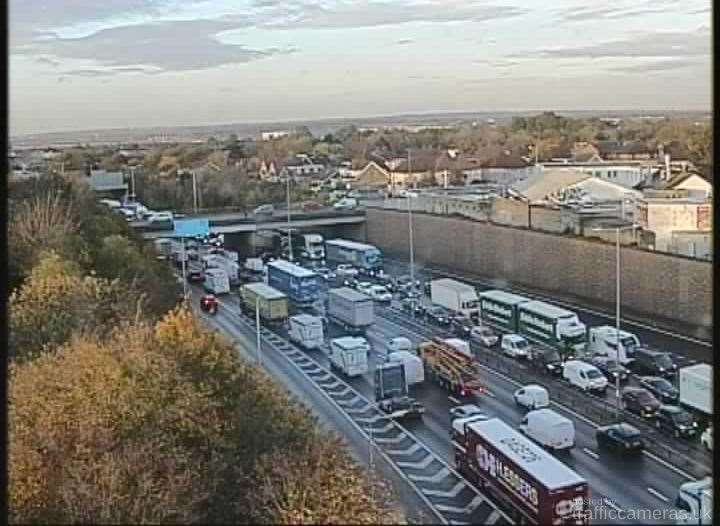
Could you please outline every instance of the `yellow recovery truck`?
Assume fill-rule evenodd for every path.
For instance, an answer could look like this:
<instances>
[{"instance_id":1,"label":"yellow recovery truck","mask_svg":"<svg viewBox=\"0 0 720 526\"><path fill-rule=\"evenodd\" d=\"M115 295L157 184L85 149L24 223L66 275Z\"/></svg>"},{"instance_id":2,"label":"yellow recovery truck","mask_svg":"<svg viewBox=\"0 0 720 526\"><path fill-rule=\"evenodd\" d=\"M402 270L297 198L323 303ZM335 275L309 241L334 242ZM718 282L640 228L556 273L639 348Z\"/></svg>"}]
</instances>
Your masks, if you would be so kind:
<instances>
[{"instance_id":1,"label":"yellow recovery truck","mask_svg":"<svg viewBox=\"0 0 720 526\"><path fill-rule=\"evenodd\" d=\"M426 377L434 381L454 395L461 397L468 397L485 393L485 387L480 380L480 370L467 343L456 339L443 340L438 338L421 343L418 348L419 355L423 361Z\"/></svg>"}]
</instances>

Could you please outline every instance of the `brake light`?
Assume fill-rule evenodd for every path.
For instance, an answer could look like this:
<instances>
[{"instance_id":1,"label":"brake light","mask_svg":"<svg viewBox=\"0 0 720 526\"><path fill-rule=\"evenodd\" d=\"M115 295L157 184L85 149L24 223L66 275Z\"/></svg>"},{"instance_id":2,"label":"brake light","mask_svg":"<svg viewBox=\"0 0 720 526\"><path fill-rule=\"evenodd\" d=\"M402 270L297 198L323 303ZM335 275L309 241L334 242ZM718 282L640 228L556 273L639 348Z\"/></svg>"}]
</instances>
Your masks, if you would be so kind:
<instances>
[{"instance_id":1,"label":"brake light","mask_svg":"<svg viewBox=\"0 0 720 526\"><path fill-rule=\"evenodd\" d=\"M460 395L463 396L467 395L466 394L466 391L463 389L461 389Z\"/></svg>"}]
</instances>

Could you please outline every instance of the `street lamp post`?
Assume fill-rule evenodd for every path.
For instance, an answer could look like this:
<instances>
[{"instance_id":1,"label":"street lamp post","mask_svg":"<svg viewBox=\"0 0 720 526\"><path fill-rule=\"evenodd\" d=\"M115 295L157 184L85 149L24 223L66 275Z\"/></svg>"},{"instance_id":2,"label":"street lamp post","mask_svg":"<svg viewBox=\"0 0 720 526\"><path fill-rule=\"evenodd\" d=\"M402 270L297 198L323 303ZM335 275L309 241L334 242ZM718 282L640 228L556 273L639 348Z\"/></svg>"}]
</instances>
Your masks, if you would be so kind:
<instances>
[{"instance_id":1,"label":"street lamp post","mask_svg":"<svg viewBox=\"0 0 720 526\"><path fill-rule=\"evenodd\" d=\"M616 364L620 366L620 308L621 286L621 276L620 271L621 267L620 236L620 232L624 230L635 230L638 226L634 224L626 227L592 228L596 232L615 231L616 235L616 266L615 270L616 278L616 314L615 318L616 338ZM621 400L620 395L620 376L619 372L615 375L616 403L616 420L619 420Z\"/></svg>"},{"instance_id":2,"label":"street lamp post","mask_svg":"<svg viewBox=\"0 0 720 526\"><path fill-rule=\"evenodd\" d=\"M194 170L190 173L192 174L193 182L193 202L194 212L196 216L198 212L198 205L197 186L196 173Z\"/></svg>"},{"instance_id":3,"label":"street lamp post","mask_svg":"<svg viewBox=\"0 0 720 526\"><path fill-rule=\"evenodd\" d=\"M185 299L187 299L188 293L187 285L186 264L186 257L187 259L186 248L185 237L182 237L182 264L183 286L183 295Z\"/></svg>"},{"instance_id":4,"label":"street lamp post","mask_svg":"<svg viewBox=\"0 0 720 526\"><path fill-rule=\"evenodd\" d=\"M255 303L256 325L256 345L258 365L262 368L261 347L261 336L260 315L259 300L259 296L258 296Z\"/></svg>"},{"instance_id":5,"label":"street lamp post","mask_svg":"<svg viewBox=\"0 0 720 526\"><path fill-rule=\"evenodd\" d=\"M130 166L129 169L130 169L131 177L131 194L134 202L135 200L136 202L135 184L135 180L134 175L136 167L134 166Z\"/></svg>"},{"instance_id":6,"label":"street lamp post","mask_svg":"<svg viewBox=\"0 0 720 526\"><path fill-rule=\"evenodd\" d=\"M411 304L412 306L411 311L413 318L415 314L414 301L415 303L415 289L414 266L414 248L413 229L411 197L412 196L408 195L406 197L408 205L408 216L409 238L409 250L410 272L410 282ZM410 149L408 149L408 178L410 175Z\"/></svg>"},{"instance_id":7,"label":"street lamp post","mask_svg":"<svg viewBox=\"0 0 720 526\"><path fill-rule=\"evenodd\" d=\"M293 261L292 241L291 222L291 212L290 208L291 204L290 199L290 173L288 172L286 176L286 180L287 182L286 186L287 202L287 212L288 234L288 260Z\"/></svg>"}]
</instances>

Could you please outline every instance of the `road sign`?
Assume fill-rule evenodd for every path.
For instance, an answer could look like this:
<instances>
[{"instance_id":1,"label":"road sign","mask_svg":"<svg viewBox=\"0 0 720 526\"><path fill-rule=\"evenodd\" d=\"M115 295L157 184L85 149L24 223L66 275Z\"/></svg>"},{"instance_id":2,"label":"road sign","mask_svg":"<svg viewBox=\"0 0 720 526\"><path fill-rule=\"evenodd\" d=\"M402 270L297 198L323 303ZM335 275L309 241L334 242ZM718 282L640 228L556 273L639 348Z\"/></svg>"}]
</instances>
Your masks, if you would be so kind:
<instances>
[{"instance_id":1,"label":"road sign","mask_svg":"<svg viewBox=\"0 0 720 526\"><path fill-rule=\"evenodd\" d=\"M173 235L176 237L187 237L204 236L208 235L210 231L208 219L185 219L183 220L174 220L173 223L174 230Z\"/></svg>"}]
</instances>

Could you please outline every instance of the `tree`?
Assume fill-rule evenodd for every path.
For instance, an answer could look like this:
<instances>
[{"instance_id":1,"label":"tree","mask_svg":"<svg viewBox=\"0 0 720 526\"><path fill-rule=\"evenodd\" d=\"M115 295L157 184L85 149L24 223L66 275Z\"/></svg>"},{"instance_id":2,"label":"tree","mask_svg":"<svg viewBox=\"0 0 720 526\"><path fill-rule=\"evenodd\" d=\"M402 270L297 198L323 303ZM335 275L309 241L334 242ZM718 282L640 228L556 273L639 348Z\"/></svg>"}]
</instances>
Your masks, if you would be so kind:
<instances>
[{"instance_id":1,"label":"tree","mask_svg":"<svg viewBox=\"0 0 720 526\"><path fill-rule=\"evenodd\" d=\"M237 353L221 336L202 330L190 312L179 308L153 327L142 323L121 328L104 341L95 338L75 339L60 352L10 367L9 390L9 496L11 522L159 523L178 522L224 523L322 521L344 523L388 521L388 490L380 487L375 500L367 497L368 480L332 436L319 430L308 410L290 401L282 388L256 369L237 359Z\"/></svg>"}]
</instances>

